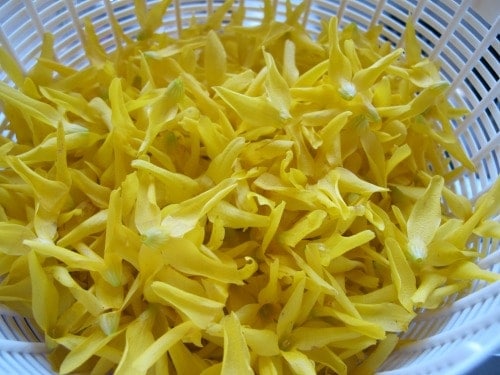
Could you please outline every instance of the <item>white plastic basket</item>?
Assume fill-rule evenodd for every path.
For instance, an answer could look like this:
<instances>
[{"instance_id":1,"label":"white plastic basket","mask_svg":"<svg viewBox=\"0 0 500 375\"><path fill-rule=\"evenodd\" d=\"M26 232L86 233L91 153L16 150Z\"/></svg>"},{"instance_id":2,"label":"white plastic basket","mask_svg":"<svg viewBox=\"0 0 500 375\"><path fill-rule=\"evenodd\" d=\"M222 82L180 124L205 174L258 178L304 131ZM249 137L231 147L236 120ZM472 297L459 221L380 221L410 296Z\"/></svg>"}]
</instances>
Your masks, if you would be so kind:
<instances>
[{"instance_id":1,"label":"white plastic basket","mask_svg":"<svg viewBox=\"0 0 500 375\"><path fill-rule=\"evenodd\" d=\"M451 188L473 200L490 187L500 174L499 44L500 24L500 1L448 0L424 1L377 0L311 0L303 21L313 35L318 32L320 21L333 15L339 16L341 28L354 20L363 30L377 23L384 26L382 37L395 45L399 44L408 16L412 16L425 54L442 62L442 77L451 83L451 99L455 104L470 109L470 115L454 129L469 156L477 167L477 172L461 174L450 184ZM478 281L466 292L449 300L444 308L419 314L403 337L412 341L393 353L380 369L380 374L465 374L500 348L500 282L489 285ZM114 50L116 42L108 15L113 12L127 35L135 35L139 28L134 16L133 0L6 0L0 6L0 42L27 71L32 67L38 54L43 33L50 32L55 36L55 49L61 62L76 67L84 67L87 63L82 47L82 22L85 17L90 17L103 44L110 51ZM51 368L44 355L45 348L38 333L28 320L3 308L0 317L0 374L52 374ZM175 35L194 15L201 20L222 3L221 1L175 0L164 17L163 31ZM500 251L498 241L476 244L484 256L480 262L480 267L500 272ZM262 13L262 1L245 0L245 6L249 9L247 23L259 21ZM276 1L277 15L284 18L285 1ZM5 125L4 115L0 113L0 132ZM7 80L5 73L0 70L0 80Z\"/></svg>"}]
</instances>

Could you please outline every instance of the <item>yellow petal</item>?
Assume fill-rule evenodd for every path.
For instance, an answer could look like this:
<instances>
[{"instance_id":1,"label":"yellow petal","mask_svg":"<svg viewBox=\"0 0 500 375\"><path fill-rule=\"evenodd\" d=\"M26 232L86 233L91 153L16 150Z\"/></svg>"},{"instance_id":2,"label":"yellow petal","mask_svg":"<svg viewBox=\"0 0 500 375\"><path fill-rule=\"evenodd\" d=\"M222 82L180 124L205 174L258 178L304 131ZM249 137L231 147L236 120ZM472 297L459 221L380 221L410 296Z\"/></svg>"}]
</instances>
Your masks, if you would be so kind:
<instances>
[{"instance_id":1,"label":"yellow petal","mask_svg":"<svg viewBox=\"0 0 500 375\"><path fill-rule=\"evenodd\" d=\"M96 271L101 271L103 267L103 263L97 260L88 258L77 253L55 245L43 240L35 239L37 240L24 240L24 244L32 248L35 252L45 256L53 257L60 260L68 266L75 269L82 269Z\"/></svg>"},{"instance_id":2,"label":"yellow petal","mask_svg":"<svg viewBox=\"0 0 500 375\"><path fill-rule=\"evenodd\" d=\"M170 329L156 340L153 344L144 349L137 359L131 364L136 374L145 374L150 367L164 355L170 348L194 330L196 330L192 322L184 322Z\"/></svg>"},{"instance_id":3,"label":"yellow petal","mask_svg":"<svg viewBox=\"0 0 500 375\"><path fill-rule=\"evenodd\" d=\"M300 74L299 70L296 66L295 58L296 50L295 45L292 41L287 39L284 44L283 63L283 68L282 75L289 87L293 86L299 78Z\"/></svg>"},{"instance_id":4,"label":"yellow petal","mask_svg":"<svg viewBox=\"0 0 500 375\"><path fill-rule=\"evenodd\" d=\"M411 299L416 290L416 285L415 276L398 242L392 238L387 238L385 250L386 249L390 265L392 278L398 292L398 298L401 303L409 312L413 312L413 305Z\"/></svg>"},{"instance_id":5,"label":"yellow petal","mask_svg":"<svg viewBox=\"0 0 500 375\"><path fill-rule=\"evenodd\" d=\"M398 342L398 336L394 334L389 334L385 339L380 342L372 353L363 361L361 365L355 368L353 372L355 374L360 374L374 373L379 366L386 360L389 355L394 349Z\"/></svg>"},{"instance_id":6,"label":"yellow petal","mask_svg":"<svg viewBox=\"0 0 500 375\"><path fill-rule=\"evenodd\" d=\"M18 87L22 87L24 79L24 73L22 69L17 62L8 52L4 47L0 47L0 65L2 69L9 77L14 83Z\"/></svg>"},{"instance_id":7,"label":"yellow petal","mask_svg":"<svg viewBox=\"0 0 500 375\"><path fill-rule=\"evenodd\" d=\"M204 52L204 61L207 83L209 87L219 85L223 82L226 74L227 66L227 56L224 47L217 34L214 30L210 30L207 35L207 40Z\"/></svg>"},{"instance_id":8,"label":"yellow petal","mask_svg":"<svg viewBox=\"0 0 500 375\"><path fill-rule=\"evenodd\" d=\"M28 74L29 77L38 85L43 85L51 83L53 74L52 70L39 62L38 61ZM45 33L43 36L40 55L40 58L55 60L54 45L54 36L49 33Z\"/></svg>"},{"instance_id":9,"label":"yellow petal","mask_svg":"<svg viewBox=\"0 0 500 375\"><path fill-rule=\"evenodd\" d=\"M296 222L293 227L285 231L280 234L279 239L289 246L293 247L300 241L305 238L311 233L317 229L323 224L323 220L326 218L327 214L324 210L316 210L310 212Z\"/></svg>"},{"instance_id":10,"label":"yellow petal","mask_svg":"<svg viewBox=\"0 0 500 375\"><path fill-rule=\"evenodd\" d=\"M263 52L267 70L267 74L265 84L267 94L270 101L279 112L282 119L287 119L291 117L290 113L291 97L289 87L285 79L282 77L277 68L274 60L271 54L265 51Z\"/></svg>"},{"instance_id":11,"label":"yellow petal","mask_svg":"<svg viewBox=\"0 0 500 375\"><path fill-rule=\"evenodd\" d=\"M139 186L136 204L135 217L135 224L140 234L144 234L149 228L160 226L161 218L160 209L156 200L156 189L154 181L149 174L139 171L138 174Z\"/></svg>"},{"instance_id":12,"label":"yellow petal","mask_svg":"<svg viewBox=\"0 0 500 375\"><path fill-rule=\"evenodd\" d=\"M416 313L410 312L398 304L394 303L378 303L374 304L356 304L356 307L363 318L382 327L386 332L403 332L407 330L411 321L415 317Z\"/></svg>"},{"instance_id":13,"label":"yellow petal","mask_svg":"<svg viewBox=\"0 0 500 375\"><path fill-rule=\"evenodd\" d=\"M303 297L305 284L305 278L303 275L297 274L296 284L293 290L292 294L283 308L278 319L276 331L278 336L281 340L286 340L286 337L291 333L296 320L299 314L301 306L301 302Z\"/></svg>"},{"instance_id":14,"label":"yellow petal","mask_svg":"<svg viewBox=\"0 0 500 375\"><path fill-rule=\"evenodd\" d=\"M126 343L123 355L120 362L117 366L115 372L118 375L135 374L136 369L131 366L137 358L143 354L144 349L150 347L155 341L151 331L154 320L154 315L151 310L147 310L139 316L136 320L128 325L125 333L126 339Z\"/></svg>"},{"instance_id":15,"label":"yellow petal","mask_svg":"<svg viewBox=\"0 0 500 375\"><path fill-rule=\"evenodd\" d=\"M417 38L416 34L413 20L409 17L404 33L404 42L406 54L406 58L408 65L412 65L416 63L421 60L421 47Z\"/></svg>"},{"instance_id":16,"label":"yellow petal","mask_svg":"<svg viewBox=\"0 0 500 375\"><path fill-rule=\"evenodd\" d=\"M389 54L379 59L374 63L370 66L366 68L359 71L354 75L352 80L358 91L363 91L373 86L378 78L390 64L391 64L403 53L403 49L400 48L395 50Z\"/></svg>"},{"instance_id":17,"label":"yellow petal","mask_svg":"<svg viewBox=\"0 0 500 375\"><path fill-rule=\"evenodd\" d=\"M58 266L50 268L50 272L55 280L56 280L62 285L69 288L74 298L82 304L90 314L96 316L103 311L105 307L96 297L92 292L84 289L75 281L66 268Z\"/></svg>"},{"instance_id":18,"label":"yellow petal","mask_svg":"<svg viewBox=\"0 0 500 375\"><path fill-rule=\"evenodd\" d=\"M224 333L224 350L221 374L224 375L237 374L254 374L250 364L250 354L242 328L236 314L232 313L222 319L221 323Z\"/></svg>"},{"instance_id":19,"label":"yellow petal","mask_svg":"<svg viewBox=\"0 0 500 375\"><path fill-rule=\"evenodd\" d=\"M343 360L327 347L316 348L307 352L308 357L312 359L317 363L320 363L327 366L331 369L336 373L340 375L347 375L347 367Z\"/></svg>"},{"instance_id":20,"label":"yellow petal","mask_svg":"<svg viewBox=\"0 0 500 375\"><path fill-rule=\"evenodd\" d=\"M24 240L32 240L36 238L35 234L28 228L17 224L5 222L0 222L0 251L2 254L13 255L18 255L18 256L27 254L30 250L28 246L23 243Z\"/></svg>"},{"instance_id":21,"label":"yellow petal","mask_svg":"<svg viewBox=\"0 0 500 375\"><path fill-rule=\"evenodd\" d=\"M170 171L168 169L162 168L150 162L143 160L133 160L131 166L140 170L144 170L151 174L167 187L170 195L168 199L169 203L177 203L193 197L201 191L201 187L198 182L183 174Z\"/></svg>"},{"instance_id":22,"label":"yellow petal","mask_svg":"<svg viewBox=\"0 0 500 375\"><path fill-rule=\"evenodd\" d=\"M90 235L104 231L106 228L108 216L108 210L102 210L87 219L76 226L68 233L63 237L57 241L58 246L65 247L76 243L80 241Z\"/></svg>"},{"instance_id":23,"label":"yellow petal","mask_svg":"<svg viewBox=\"0 0 500 375\"><path fill-rule=\"evenodd\" d=\"M68 374L73 372L93 355L105 346L116 336L122 332L120 330L114 334L107 336L99 330L97 330L76 345L65 358L60 367L61 374Z\"/></svg>"},{"instance_id":24,"label":"yellow petal","mask_svg":"<svg viewBox=\"0 0 500 375\"><path fill-rule=\"evenodd\" d=\"M217 93L238 115L242 121L252 127L257 127L270 126L278 128L283 127L283 122L279 110L270 103L264 97L254 97L243 95L220 86L213 88Z\"/></svg>"},{"instance_id":25,"label":"yellow petal","mask_svg":"<svg viewBox=\"0 0 500 375\"><path fill-rule=\"evenodd\" d=\"M173 306L188 317L190 320L187 322L192 323L201 328L205 328L211 323L217 322L222 317L224 304L202 297L193 294L165 283L156 281L151 284L151 287L156 294L166 303Z\"/></svg>"},{"instance_id":26,"label":"yellow petal","mask_svg":"<svg viewBox=\"0 0 500 375\"><path fill-rule=\"evenodd\" d=\"M350 81L352 77L352 69L350 61L344 54L340 48L339 34L338 29L338 21L337 17L332 17L329 22L329 26L328 30L329 36L329 41L330 55L328 71L331 81L340 85L343 80Z\"/></svg>"},{"instance_id":27,"label":"yellow petal","mask_svg":"<svg viewBox=\"0 0 500 375\"><path fill-rule=\"evenodd\" d=\"M22 111L23 115L32 117L48 125L53 128L56 128L58 123L61 119L61 115L58 111L48 104L31 98L15 89L0 81L0 99L5 103L7 103L17 108Z\"/></svg>"},{"instance_id":28,"label":"yellow petal","mask_svg":"<svg viewBox=\"0 0 500 375\"><path fill-rule=\"evenodd\" d=\"M293 344L298 350L307 351L317 348L327 347L328 346L336 341L341 341L358 338L362 335L346 327L326 327L299 327L293 330L292 335Z\"/></svg>"},{"instance_id":29,"label":"yellow petal","mask_svg":"<svg viewBox=\"0 0 500 375\"><path fill-rule=\"evenodd\" d=\"M473 233L482 237L489 237L493 238L500 239L500 223L497 222L492 220L485 220L477 226L474 230Z\"/></svg>"},{"instance_id":30,"label":"yellow petal","mask_svg":"<svg viewBox=\"0 0 500 375\"><path fill-rule=\"evenodd\" d=\"M435 176L431 180L423 195L418 199L413 208L408 219L407 226L409 245L409 250L412 257L417 260L421 260L425 258L427 254L427 246L433 238L436 231L441 221L441 194L444 182L443 177Z\"/></svg>"},{"instance_id":31,"label":"yellow petal","mask_svg":"<svg viewBox=\"0 0 500 375\"><path fill-rule=\"evenodd\" d=\"M421 278L420 284L414 293L411 298L414 304L419 307L425 304L427 300L431 294L434 290L442 285L446 282L446 277L442 275L435 273L429 272L424 272Z\"/></svg>"},{"instance_id":32,"label":"yellow petal","mask_svg":"<svg viewBox=\"0 0 500 375\"><path fill-rule=\"evenodd\" d=\"M316 374L315 366L313 361L308 358L305 354L295 350L293 351L282 351L282 356L284 357L291 369L293 374L299 375L312 375Z\"/></svg>"},{"instance_id":33,"label":"yellow petal","mask_svg":"<svg viewBox=\"0 0 500 375\"><path fill-rule=\"evenodd\" d=\"M180 237L189 231L193 229L197 222L202 217L216 205L219 201L236 188L236 182L233 178L224 180L214 187L190 199L189 199L174 207L163 220L161 224L169 233L172 237Z\"/></svg>"},{"instance_id":34,"label":"yellow petal","mask_svg":"<svg viewBox=\"0 0 500 375\"><path fill-rule=\"evenodd\" d=\"M182 100L184 93L184 87L181 79L174 79L167 87L164 93L156 100L151 105L151 109L149 115L149 122L144 139L139 150L139 154L141 154L148 150L150 146L158 135L166 123L174 119L177 112L178 103Z\"/></svg>"},{"instance_id":35,"label":"yellow petal","mask_svg":"<svg viewBox=\"0 0 500 375\"><path fill-rule=\"evenodd\" d=\"M52 280L44 269L36 253L31 251L28 254L29 269L31 276L32 302L33 316L37 324L46 332L52 329L58 317L58 313L59 295Z\"/></svg>"},{"instance_id":36,"label":"yellow petal","mask_svg":"<svg viewBox=\"0 0 500 375\"><path fill-rule=\"evenodd\" d=\"M144 39L150 36L161 26L163 19L164 14L167 8L171 2L171 0L163 0L151 6L149 10L146 9L146 4L136 0L134 3L135 7L135 11L137 18L142 30L141 34L141 38Z\"/></svg>"}]
</instances>

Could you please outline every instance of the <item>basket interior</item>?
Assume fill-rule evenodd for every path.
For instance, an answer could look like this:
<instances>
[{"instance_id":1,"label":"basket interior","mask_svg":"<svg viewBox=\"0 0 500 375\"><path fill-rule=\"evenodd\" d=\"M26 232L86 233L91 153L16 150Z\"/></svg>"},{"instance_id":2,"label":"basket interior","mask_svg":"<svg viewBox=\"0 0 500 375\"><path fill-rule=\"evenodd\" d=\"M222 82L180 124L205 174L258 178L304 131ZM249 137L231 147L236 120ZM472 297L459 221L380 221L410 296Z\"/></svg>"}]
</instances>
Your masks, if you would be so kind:
<instances>
[{"instance_id":1,"label":"basket interior","mask_svg":"<svg viewBox=\"0 0 500 375\"><path fill-rule=\"evenodd\" d=\"M466 107L470 112L466 119L454 124L456 133L477 170L460 174L447 183L453 190L473 200L490 187L500 173L499 84L499 21L493 17L500 12L500 4L490 1L485 2L461 0L440 1L354 0L348 1L319 0L308 2L303 21L310 33L315 36L319 31L321 21L335 15L339 17L341 28L354 21L363 31L375 24L383 25L382 38L395 46L399 45L408 17L412 17L425 55L441 62L442 79L451 82L450 99L456 106ZM391 355L380 371L387 374L447 373L461 373L472 368L497 348L500 331L500 283L488 285L476 281L467 292L449 299L442 309L420 313L402 338L414 340ZM135 18L132 1L70 0L63 1L41 0L35 1L6 1L0 7L0 44L16 57L21 66L29 70L36 61L43 33L50 32L55 36L55 46L60 62L78 68L88 64L82 49L82 20L89 16L103 45L110 52L116 48L116 39L108 17L112 12L127 35L133 37L140 30ZM4 309L0 313L0 373L43 374L52 373L43 353L44 349L40 335L25 318ZM162 30L174 36L195 16L201 22L223 2L214 0L208 1L174 0L165 14ZM474 243L484 256L479 262L481 267L500 272L500 255L498 239ZM246 0L247 24L257 24L262 17L262 1ZM285 2L275 1L278 19L285 18ZM0 133L9 136L4 115L0 112ZM5 73L0 70L0 80L9 81ZM449 168L459 164L451 160ZM485 3L494 7L487 9Z\"/></svg>"}]
</instances>

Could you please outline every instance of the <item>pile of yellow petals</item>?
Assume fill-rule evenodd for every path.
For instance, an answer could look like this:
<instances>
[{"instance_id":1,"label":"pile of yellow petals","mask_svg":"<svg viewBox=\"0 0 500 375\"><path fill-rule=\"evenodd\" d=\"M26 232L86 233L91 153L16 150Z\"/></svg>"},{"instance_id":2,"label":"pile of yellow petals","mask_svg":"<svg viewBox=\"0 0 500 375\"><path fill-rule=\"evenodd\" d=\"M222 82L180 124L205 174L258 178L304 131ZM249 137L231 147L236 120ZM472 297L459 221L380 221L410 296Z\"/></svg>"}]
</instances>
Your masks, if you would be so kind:
<instances>
[{"instance_id":1,"label":"pile of yellow petals","mask_svg":"<svg viewBox=\"0 0 500 375\"><path fill-rule=\"evenodd\" d=\"M0 302L31 318L44 333L53 365L60 373L121 374L262 374L371 373L385 360L420 308L434 308L476 279L499 281L499 275L479 268L474 262L480 254L470 243L471 238L500 238L500 225L492 219L500 206L500 182L473 204L447 187L445 183L472 166L453 133L454 125L466 112L451 106L446 98L447 84L440 80L438 65L423 57L410 22L401 49L380 41L380 26L362 33L353 23L340 32L336 18L325 20L318 39L310 38L300 20L306 5L287 6L285 22L277 22L271 2L265 2L262 24L246 26L244 5L223 4L202 25L194 22L176 38L157 32L170 1L162 1L149 8L136 0L136 16L142 30L134 40L127 37L113 18L112 25L120 44L112 55L103 49L89 20L85 24L85 52L90 64L79 71L58 62L52 36L46 34L37 64L26 74L3 49L0 62L13 84L0 83L0 95L8 133L0 138ZM232 8L231 22L223 24L224 16Z\"/></svg>"}]
</instances>

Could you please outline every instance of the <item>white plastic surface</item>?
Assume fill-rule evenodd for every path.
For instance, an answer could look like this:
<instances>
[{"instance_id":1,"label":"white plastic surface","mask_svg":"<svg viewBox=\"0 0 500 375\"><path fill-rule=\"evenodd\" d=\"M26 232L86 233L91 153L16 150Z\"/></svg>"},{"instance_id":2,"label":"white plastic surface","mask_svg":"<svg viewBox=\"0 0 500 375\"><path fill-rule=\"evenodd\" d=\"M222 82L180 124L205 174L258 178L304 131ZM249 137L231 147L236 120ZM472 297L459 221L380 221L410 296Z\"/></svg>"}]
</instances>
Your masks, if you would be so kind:
<instances>
[{"instance_id":1,"label":"white plastic surface","mask_svg":"<svg viewBox=\"0 0 500 375\"><path fill-rule=\"evenodd\" d=\"M442 0L438 1L362 0L311 0L304 21L312 34L316 34L321 20L336 14L341 19L340 27L354 20L363 30L376 23L384 25L383 37L395 45L399 43L409 14L414 19L418 36L426 54L442 62L442 77L452 83L452 102L470 109L470 115L463 121L456 124L456 132L477 168L475 173L464 173L451 182L450 187L472 199L488 188L500 174L499 44L500 24L500 2L493 0ZM420 313L403 337L412 341L392 354L380 370L380 374L464 374L500 348L500 283L489 285L479 282L474 284L468 292L449 300L446 306L436 311ZM80 67L87 64L82 48L82 21L86 16L91 18L104 45L110 51L114 49L116 43L108 17L112 11L128 35L133 35L139 30L133 14L132 0L12 0L0 2L0 44L13 54L26 70L32 66L38 53L43 32L52 32L55 37L55 48L62 63ZM0 374L52 374L50 367L43 355L44 347L39 334L32 328L27 320L6 310L0 310ZM164 31L175 35L178 29L187 25L193 14L201 20L219 5L222 1L175 0L164 18ZM498 240L475 244L485 256L479 264L484 268L500 272L500 252ZM261 1L246 0L245 5L250 9L248 23L261 19ZM278 1L276 5L279 16L284 17L284 1ZM0 112L0 132L6 135L4 115ZM5 73L0 70L0 80L7 80Z\"/></svg>"}]
</instances>

